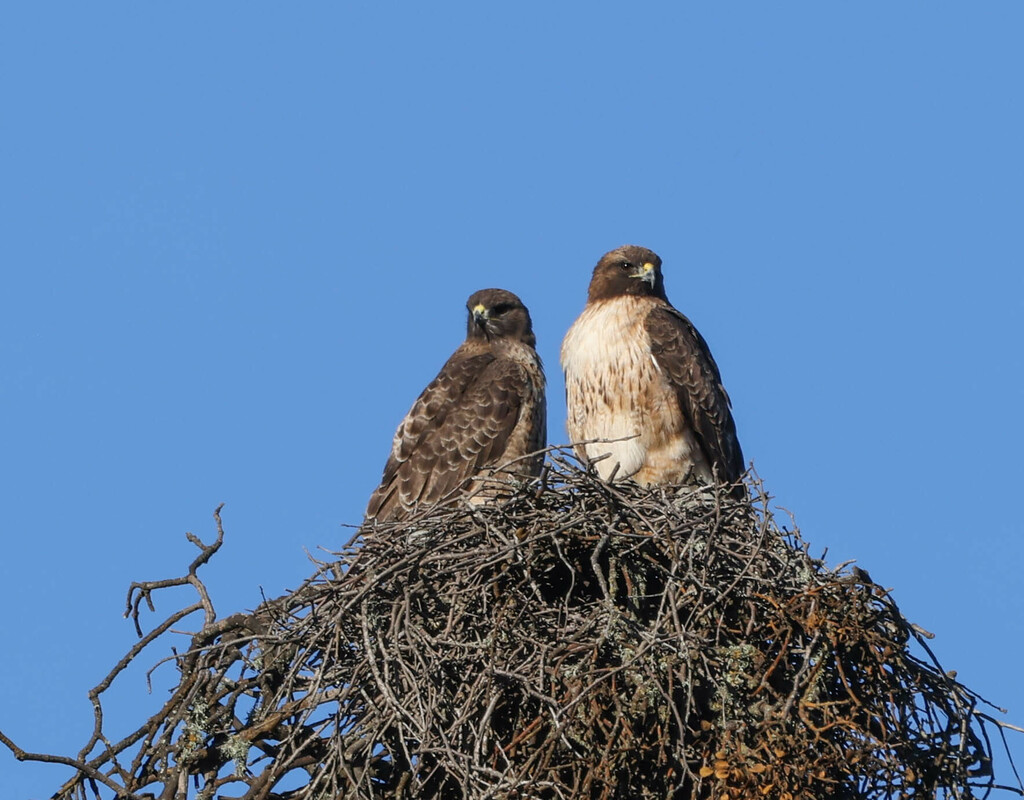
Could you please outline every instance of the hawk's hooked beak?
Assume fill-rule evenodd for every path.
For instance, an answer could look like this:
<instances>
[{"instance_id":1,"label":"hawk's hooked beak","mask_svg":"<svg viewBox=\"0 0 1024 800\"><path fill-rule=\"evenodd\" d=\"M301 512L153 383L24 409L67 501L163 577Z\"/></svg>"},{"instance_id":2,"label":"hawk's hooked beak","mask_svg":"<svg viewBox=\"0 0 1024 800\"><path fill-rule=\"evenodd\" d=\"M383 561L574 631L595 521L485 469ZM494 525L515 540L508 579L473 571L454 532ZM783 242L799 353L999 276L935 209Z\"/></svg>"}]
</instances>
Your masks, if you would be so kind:
<instances>
[{"instance_id":1,"label":"hawk's hooked beak","mask_svg":"<svg viewBox=\"0 0 1024 800\"><path fill-rule=\"evenodd\" d=\"M483 326L489 317L487 309L483 304L477 304L472 310L473 319L476 324Z\"/></svg>"},{"instance_id":2,"label":"hawk's hooked beak","mask_svg":"<svg viewBox=\"0 0 1024 800\"><path fill-rule=\"evenodd\" d=\"M634 276L649 284L653 288L655 285L657 279L657 275L655 267L653 263L647 262L646 261Z\"/></svg>"}]
</instances>

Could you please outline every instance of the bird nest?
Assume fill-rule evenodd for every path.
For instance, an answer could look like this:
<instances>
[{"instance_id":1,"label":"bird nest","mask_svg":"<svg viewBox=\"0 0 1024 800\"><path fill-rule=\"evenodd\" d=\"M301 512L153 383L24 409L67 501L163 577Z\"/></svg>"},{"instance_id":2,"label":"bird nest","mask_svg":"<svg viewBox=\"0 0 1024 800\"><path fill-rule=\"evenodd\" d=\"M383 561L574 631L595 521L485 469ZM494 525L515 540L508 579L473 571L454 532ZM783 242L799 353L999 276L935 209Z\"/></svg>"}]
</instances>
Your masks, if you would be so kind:
<instances>
[{"instance_id":1,"label":"bird nest","mask_svg":"<svg viewBox=\"0 0 1024 800\"><path fill-rule=\"evenodd\" d=\"M140 603L165 584L190 582L200 594L196 606L207 618L186 652L175 656L181 679L164 707L133 734L115 743L103 733L100 694L125 664L181 617L175 615L144 638L94 693L96 733L77 759L56 759L78 770L56 797L85 799L111 791L120 797L322 800L328 798L786 798L977 797L994 788L988 728L1001 724L979 711L982 700L940 668L925 643L926 633L905 619L886 591L858 569L833 570L809 554L797 531L776 524L761 485L751 484L749 502L712 489L641 490L607 485L555 455L540 484L523 489L499 506L438 508L397 524L377 526L319 567L308 583L247 613L218 620L196 571L221 544L206 545L183 579L133 585L128 604L138 626Z\"/></svg>"}]
</instances>

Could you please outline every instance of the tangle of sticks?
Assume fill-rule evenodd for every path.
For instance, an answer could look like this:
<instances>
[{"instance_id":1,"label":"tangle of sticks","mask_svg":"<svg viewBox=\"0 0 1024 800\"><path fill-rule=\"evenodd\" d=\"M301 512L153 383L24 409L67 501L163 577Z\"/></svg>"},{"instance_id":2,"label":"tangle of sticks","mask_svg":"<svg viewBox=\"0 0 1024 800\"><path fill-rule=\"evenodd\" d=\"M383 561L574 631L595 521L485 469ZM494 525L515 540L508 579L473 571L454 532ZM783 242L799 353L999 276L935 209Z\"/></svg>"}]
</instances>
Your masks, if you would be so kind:
<instances>
[{"instance_id":1,"label":"tangle of sticks","mask_svg":"<svg viewBox=\"0 0 1024 800\"><path fill-rule=\"evenodd\" d=\"M604 484L555 454L543 480L493 507L452 506L365 531L299 588L250 612L218 619L197 571L221 546L222 528L210 546L192 537L201 552L182 579L132 585L127 610L139 627L140 604L164 586L191 584L198 600L148 632L91 694L96 720L94 734L77 758L27 753L0 735L19 758L70 764L77 771L54 798L321 800L329 798L815 798L980 797L997 788L1024 795L1021 787L998 786L992 772L990 732L1008 727L983 711L984 701L941 669L926 645L927 634L904 618L890 596L859 569L830 569L809 554L797 531L777 526L760 483L750 483L751 500L737 501L724 489L640 490ZM103 729L102 691L152 641L163 641L174 623L197 610L205 615L203 627L174 659L181 679L165 704L136 730L118 739Z\"/></svg>"}]
</instances>

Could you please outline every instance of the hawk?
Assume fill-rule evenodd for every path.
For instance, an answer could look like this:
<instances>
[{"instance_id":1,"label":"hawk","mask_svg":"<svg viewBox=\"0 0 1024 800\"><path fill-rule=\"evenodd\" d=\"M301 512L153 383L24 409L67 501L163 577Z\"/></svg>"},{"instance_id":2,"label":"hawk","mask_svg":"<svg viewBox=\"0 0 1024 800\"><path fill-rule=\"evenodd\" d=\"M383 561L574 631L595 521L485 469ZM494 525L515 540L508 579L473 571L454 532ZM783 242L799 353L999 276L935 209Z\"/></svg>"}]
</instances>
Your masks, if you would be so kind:
<instances>
[{"instance_id":1,"label":"hawk","mask_svg":"<svg viewBox=\"0 0 1024 800\"><path fill-rule=\"evenodd\" d=\"M625 245L604 255L595 267L589 287L587 305L567 333L560 352L566 379L569 435L581 460L593 463L601 479L609 480L631 479L644 486L699 482L737 483L745 468L730 409L730 401L706 342L687 317L671 306L665 294L660 258L649 249Z\"/></svg>"},{"instance_id":2,"label":"hawk","mask_svg":"<svg viewBox=\"0 0 1024 800\"><path fill-rule=\"evenodd\" d=\"M369 500L366 519L381 521L401 519L418 508L469 494L472 502L485 502L500 492L489 475L532 477L540 474L546 437L545 379L528 310L514 293L499 289L485 289L472 294L467 301L468 318L466 339L447 361L435 379L423 391L397 429L381 482Z\"/></svg>"}]
</instances>

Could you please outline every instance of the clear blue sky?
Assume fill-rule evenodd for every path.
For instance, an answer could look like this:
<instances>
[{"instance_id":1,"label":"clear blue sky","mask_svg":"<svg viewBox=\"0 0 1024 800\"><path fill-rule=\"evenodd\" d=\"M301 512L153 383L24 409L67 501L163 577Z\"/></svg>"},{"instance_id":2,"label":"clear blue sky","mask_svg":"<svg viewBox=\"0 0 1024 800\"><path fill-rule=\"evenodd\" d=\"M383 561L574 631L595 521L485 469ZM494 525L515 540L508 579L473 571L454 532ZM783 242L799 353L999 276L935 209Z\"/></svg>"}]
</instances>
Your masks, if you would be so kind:
<instances>
[{"instance_id":1,"label":"clear blue sky","mask_svg":"<svg viewBox=\"0 0 1024 800\"><path fill-rule=\"evenodd\" d=\"M834 563L854 559L893 592L907 616L938 635L932 645L945 666L1024 724L1022 567L1024 224L1024 6L1017 0L980 3L451 3L8 4L0 18L0 238L4 271L0 299L0 601L3 605L0 728L29 750L74 753L93 722L86 694L135 639L121 612L129 581L178 576L195 553L183 532L212 535L211 511L223 501L228 540L205 575L222 615L292 588L312 570L303 549L338 548L360 518L401 416L462 338L466 296L492 285L516 291L532 311L550 383L549 439L565 441L563 384L557 357L561 337L583 305L590 270L602 252L626 242L649 246L663 257L669 298L695 321L711 345L731 394L743 450L811 543ZM62 767L20 765L0 751L0 797L46 797L67 774ZM133 672L110 702L116 735L141 722L165 696ZM165 614L187 601L180 593L156 599Z\"/></svg>"}]
</instances>

